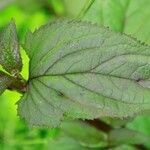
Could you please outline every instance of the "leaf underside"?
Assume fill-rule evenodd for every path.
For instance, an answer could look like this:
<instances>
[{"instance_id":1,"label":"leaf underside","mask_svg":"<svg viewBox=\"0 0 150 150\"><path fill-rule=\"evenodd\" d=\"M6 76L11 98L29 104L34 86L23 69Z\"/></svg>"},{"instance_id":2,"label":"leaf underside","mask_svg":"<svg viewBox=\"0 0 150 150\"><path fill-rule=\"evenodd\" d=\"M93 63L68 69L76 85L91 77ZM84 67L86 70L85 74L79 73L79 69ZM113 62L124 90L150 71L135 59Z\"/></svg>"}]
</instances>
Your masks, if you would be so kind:
<instances>
[{"instance_id":1,"label":"leaf underside","mask_svg":"<svg viewBox=\"0 0 150 150\"><path fill-rule=\"evenodd\" d=\"M30 59L30 76L27 93L24 95L18 103L18 114L28 122L30 126L41 126L54 127L58 126L63 119L75 119L79 118L84 119L92 119L100 117L119 117L119 118L131 116L144 111L150 108L150 93L149 88L150 66L150 47L142 44L134 39L126 35L122 35L111 31L106 28L88 23L76 21L58 20L42 27L33 33L29 32L26 36L26 39L24 47Z\"/></svg>"}]
</instances>

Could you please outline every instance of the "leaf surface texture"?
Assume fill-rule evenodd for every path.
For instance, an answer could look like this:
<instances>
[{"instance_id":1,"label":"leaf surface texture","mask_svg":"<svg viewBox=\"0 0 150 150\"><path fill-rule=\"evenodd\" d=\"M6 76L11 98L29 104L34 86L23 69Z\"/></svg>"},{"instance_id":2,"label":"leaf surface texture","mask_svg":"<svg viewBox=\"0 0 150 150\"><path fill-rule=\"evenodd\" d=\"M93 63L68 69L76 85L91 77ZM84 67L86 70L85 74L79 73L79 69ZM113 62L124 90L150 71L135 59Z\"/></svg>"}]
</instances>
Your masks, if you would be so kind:
<instances>
[{"instance_id":1,"label":"leaf surface texture","mask_svg":"<svg viewBox=\"0 0 150 150\"><path fill-rule=\"evenodd\" d=\"M150 93L149 88L145 83L149 82L150 72L150 47L142 44L131 37L110 31L106 28L88 23L75 21L61 20L57 20L42 27L33 33L28 32L24 47L30 59L30 78L27 92L18 103L18 112L30 125L54 127L58 126L62 120L68 118L75 119L79 118L84 119L92 119L100 117L119 117L119 118L131 116L146 110L150 109Z\"/></svg>"}]
</instances>

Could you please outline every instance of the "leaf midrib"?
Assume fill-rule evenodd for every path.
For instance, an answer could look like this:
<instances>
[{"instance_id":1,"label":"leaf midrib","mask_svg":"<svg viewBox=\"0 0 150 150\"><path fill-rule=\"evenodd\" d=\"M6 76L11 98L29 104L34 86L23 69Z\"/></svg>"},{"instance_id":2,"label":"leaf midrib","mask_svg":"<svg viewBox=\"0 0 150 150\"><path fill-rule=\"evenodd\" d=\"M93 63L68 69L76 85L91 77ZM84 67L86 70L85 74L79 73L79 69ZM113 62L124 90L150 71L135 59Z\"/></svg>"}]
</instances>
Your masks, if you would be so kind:
<instances>
[{"instance_id":1,"label":"leaf midrib","mask_svg":"<svg viewBox=\"0 0 150 150\"><path fill-rule=\"evenodd\" d=\"M112 98L108 96L104 95L101 93L96 92L83 86L79 84L78 84L72 80L66 77L66 74L62 75L58 75L56 76L60 76L67 80L71 82L77 86L78 86L85 89L86 90L87 90L98 95L104 96L106 98L112 99L114 101L118 103L119 101L119 103L128 104L138 105L141 104L148 104L150 103L146 103L140 102L142 103L138 102L140 103L133 103L122 101L117 100L119 99ZM40 79L40 78L44 77L48 77L46 76L40 76L40 77L32 79L32 80L36 80L36 79L44 84ZM142 86L138 84L138 85L144 89L144 87L142 87ZM55 76L57 75L53 75L51 76ZM132 80L132 81L136 82L133 80ZM51 88L50 86L49 88ZM49 78L49 75L48 76Z\"/></svg>"},{"instance_id":2,"label":"leaf midrib","mask_svg":"<svg viewBox=\"0 0 150 150\"><path fill-rule=\"evenodd\" d=\"M142 80L143 81L149 81L149 78L144 80L142 79L138 80L140 79L135 79L123 77L121 77L114 75L110 74L112 75L108 74L107 74L96 72L92 72L87 71L83 72L73 72L69 73L57 74L41 75L34 77L29 79L29 81L33 81L32 80L44 77L50 77L50 76L54 77L57 76L55 77L60 76L64 77L62 76L73 75L87 74L91 74L104 76L117 78L131 81L135 83L137 83ZM138 84L141 88L146 89L144 87L139 84Z\"/></svg>"}]
</instances>

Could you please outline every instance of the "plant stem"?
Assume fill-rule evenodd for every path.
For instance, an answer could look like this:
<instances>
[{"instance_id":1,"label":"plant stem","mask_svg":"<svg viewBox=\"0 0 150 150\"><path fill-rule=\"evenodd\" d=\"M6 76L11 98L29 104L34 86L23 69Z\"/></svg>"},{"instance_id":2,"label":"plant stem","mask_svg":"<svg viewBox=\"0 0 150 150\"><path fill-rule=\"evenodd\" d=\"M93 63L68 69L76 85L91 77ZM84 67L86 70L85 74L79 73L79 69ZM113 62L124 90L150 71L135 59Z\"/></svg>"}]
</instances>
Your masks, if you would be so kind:
<instances>
[{"instance_id":1,"label":"plant stem","mask_svg":"<svg viewBox=\"0 0 150 150\"><path fill-rule=\"evenodd\" d=\"M27 90L27 81L25 79L24 80L20 74L16 77L12 77L13 79L13 80L9 87L7 88L10 90L14 91L14 90L22 94L26 92Z\"/></svg>"},{"instance_id":2,"label":"plant stem","mask_svg":"<svg viewBox=\"0 0 150 150\"><path fill-rule=\"evenodd\" d=\"M92 126L93 126L99 130L104 131L102 132L109 133L112 129L113 131L113 127L100 120L96 119L94 120L86 120L85 122Z\"/></svg>"}]
</instances>

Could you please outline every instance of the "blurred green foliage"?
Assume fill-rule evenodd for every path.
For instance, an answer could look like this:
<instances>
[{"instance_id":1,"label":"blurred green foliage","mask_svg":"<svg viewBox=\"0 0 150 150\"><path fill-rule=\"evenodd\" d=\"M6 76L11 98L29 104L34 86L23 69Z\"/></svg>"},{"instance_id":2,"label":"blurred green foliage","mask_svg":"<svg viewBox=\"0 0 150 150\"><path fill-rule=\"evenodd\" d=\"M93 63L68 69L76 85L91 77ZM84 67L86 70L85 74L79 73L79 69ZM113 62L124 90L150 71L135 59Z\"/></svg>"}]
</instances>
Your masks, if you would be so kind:
<instances>
[{"instance_id":1,"label":"blurred green foliage","mask_svg":"<svg viewBox=\"0 0 150 150\"><path fill-rule=\"evenodd\" d=\"M21 95L15 92L6 91L1 97L0 95L0 149L4 150L29 149L46 149L45 147L48 143L48 138L56 136L59 129L53 129L49 130L45 129L29 129L24 122L19 119L17 115L17 108L15 104L19 99ZM50 5L48 4L44 4L42 0L28 0L24 1L16 0L18 1L8 0L0 0L0 29L1 29L9 22L11 18L14 18L16 22L17 28L19 35L20 42L23 42L23 38L25 34L29 29L32 31L48 21L53 17L54 17L53 13L47 11L48 8L44 8L43 9L44 5ZM24 68L23 66L22 74L26 80L27 78L28 80L28 62L29 62L28 58L23 49L21 49L21 51L23 62Z\"/></svg>"},{"instance_id":2,"label":"blurred green foliage","mask_svg":"<svg viewBox=\"0 0 150 150\"><path fill-rule=\"evenodd\" d=\"M145 43L150 44L150 0L83 0L0 0L0 30L9 22L11 18L15 19L19 36L20 43L23 43L25 33L29 30L34 31L40 26L53 19L57 18L66 17L72 19L80 19L103 25L108 27L115 31L124 33L129 34ZM15 103L20 99L21 95L15 92L7 91L0 97L0 149L5 150L29 150L48 149L52 150L56 148L56 145L61 150L68 150L87 149L76 143L78 142L71 138L65 137L57 141L52 139L62 132L61 129L32 129L28 128L26 124L17 116L16 106ZM109 124L113 122L113 126L126 126L130 129L136 130L150 137L150 117L147 115L141 115L132 120L132 119L126 121L110 120L106 118L102 119ZM28 64L29 60L22 47L21 51L23 62L23 67L22 74L26 80L28 78ZM115 148L119 150L124 149L136 149L126 145L122 145ZM73 127L72 130L76 130L77 127ZM66 147L63 147L65 142ZM145 145L148 146L149 142ZM81 129L78 131L81 132ZM70 146L67 144L70 143Z\"/></svg>"}]
</instances>

